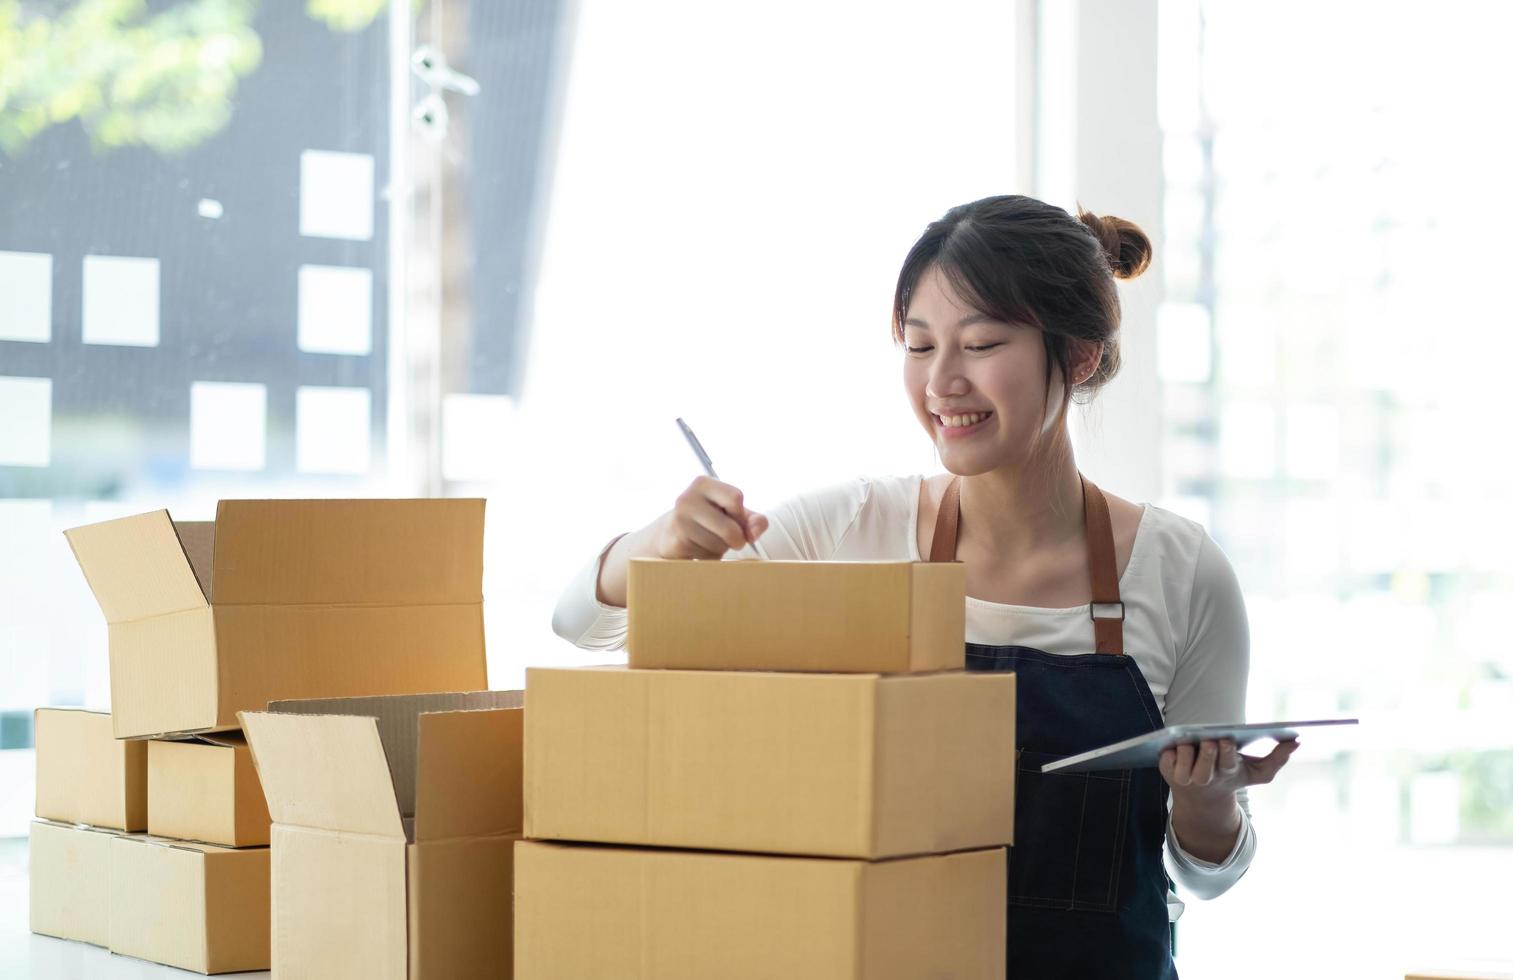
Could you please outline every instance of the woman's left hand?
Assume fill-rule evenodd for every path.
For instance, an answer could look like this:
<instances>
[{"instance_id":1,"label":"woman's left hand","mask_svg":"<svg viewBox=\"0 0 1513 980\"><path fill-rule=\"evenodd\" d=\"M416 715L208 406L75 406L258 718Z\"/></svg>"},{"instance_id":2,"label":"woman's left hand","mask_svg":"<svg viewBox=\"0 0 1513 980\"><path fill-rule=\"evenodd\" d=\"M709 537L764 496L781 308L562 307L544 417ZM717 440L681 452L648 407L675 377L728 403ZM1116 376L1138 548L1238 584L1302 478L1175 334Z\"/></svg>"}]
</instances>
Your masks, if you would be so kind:
<instances>
[{"instance_id":1,"label":"woman's left hand","mask_svg":"<svg viewBox=\"0 0 1513 980\"><path fill-rule=\"evenodd\" d=\"M1206 740L1196 745L1186 744L1165 750L1159 759L1159 771L1172 790L1174 797L1187 797L1196 803L1220 801L1246 786L1269 783L1287 762L1300 743L1295 739L1281 742L1265 757L1254 757L1241 754L1233 741L1226 740Z\"/></svg>"}]
</instances>

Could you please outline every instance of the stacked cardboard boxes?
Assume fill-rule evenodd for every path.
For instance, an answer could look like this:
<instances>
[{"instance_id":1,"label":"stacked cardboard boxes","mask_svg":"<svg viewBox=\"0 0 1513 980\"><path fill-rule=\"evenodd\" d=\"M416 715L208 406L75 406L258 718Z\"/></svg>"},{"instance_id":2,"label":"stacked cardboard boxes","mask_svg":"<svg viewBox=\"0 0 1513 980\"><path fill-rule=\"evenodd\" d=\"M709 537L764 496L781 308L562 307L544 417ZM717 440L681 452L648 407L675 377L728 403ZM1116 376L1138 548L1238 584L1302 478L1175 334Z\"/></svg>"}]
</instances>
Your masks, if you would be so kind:
<instances>
[{"instance_id":1,"label":"stacked cardboard boxes","mask_svg":"<svg viewBox=\"0 0 1513 980\"><path fill-rule=\"evenodd\" d=\"M208 973L264 968L267 964L268 926L268 850L266 846L237 848L203 840L176 840L160 835L152 794L152 742L115 740L110 714L70 709L39 709L35 715L37 758L37 818L31 829L31 927L34 932L105 946L113 951ZM212 785L175 785L167 796L197 796L197 806L188 808L207 815L223 802Z\"/></svg>"},{"instance_id":2,"label":"stacked cardboard boxes","mask_svg":"<svg viewBox=\"0 0 1513 980\"><path fill-rule=\"evenodd\" d=\"M516 853L516 975L524 980L548 978L845 977L1002 977L1005 969L1006 845L1012 842L1015 677L964 673L964 572L959 564L632 561L629 576L629 668L530 669L525 770L525 836Z\"/></svg>"},{"instance_id":3,"label":"stacked cardboard boxes","mask_svg":"<svg viewBox=\"0 0 1513 980\"><path fill-rule=\"evenodd\" d=\"M32 926L37 932L96 943L122 953L208 974L270 966L270 814L236 715L276 699L481 688L486 685L481 606L482 501L473 500L223 501L213 523L174 522L165 510L75 529L66 535L109 624L112 713L38 710L38 808L32 836Z\"/></svg>"},{"instance_id":4,"label":"stacked cardboard boxes","mask_svg":"<svg viewBox=\"0 0 1513 980\"><path fill-rule=\"evenodd\" d=\"M132 838L147 828L147 745L113 739L109 714L67 709L38 709L33 716L37 762L35 820L30 830L30 919L32 932L109 947L110 862L113 841Z\"/></svg>"}]
</instances>

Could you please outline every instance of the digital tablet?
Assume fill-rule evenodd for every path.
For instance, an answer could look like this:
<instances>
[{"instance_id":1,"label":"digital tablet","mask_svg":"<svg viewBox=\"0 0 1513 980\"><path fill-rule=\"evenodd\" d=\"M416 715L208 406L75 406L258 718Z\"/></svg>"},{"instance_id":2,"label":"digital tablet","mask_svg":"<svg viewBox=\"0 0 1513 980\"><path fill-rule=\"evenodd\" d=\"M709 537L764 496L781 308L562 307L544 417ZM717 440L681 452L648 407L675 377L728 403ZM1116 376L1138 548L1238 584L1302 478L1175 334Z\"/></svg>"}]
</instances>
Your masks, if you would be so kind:
<instances>
[{"instance_id":1,"label":"digital tablet","mask_svg":"<svg viewBox=\"0 0 1513 980\"><path fill-rule=\"evenodd\" d=\"M1240 724L1189 724L1172 726L1065 758L1042 766L1042 773L1157 768L1161 753L1166 749L1181 744L1195 744L1204 740L1231 739L1240 747L1261 739L1290 740L1298 737L1298 729L1314 727L1356 725L1358 718Z\"/></svg>"}]
</instances>

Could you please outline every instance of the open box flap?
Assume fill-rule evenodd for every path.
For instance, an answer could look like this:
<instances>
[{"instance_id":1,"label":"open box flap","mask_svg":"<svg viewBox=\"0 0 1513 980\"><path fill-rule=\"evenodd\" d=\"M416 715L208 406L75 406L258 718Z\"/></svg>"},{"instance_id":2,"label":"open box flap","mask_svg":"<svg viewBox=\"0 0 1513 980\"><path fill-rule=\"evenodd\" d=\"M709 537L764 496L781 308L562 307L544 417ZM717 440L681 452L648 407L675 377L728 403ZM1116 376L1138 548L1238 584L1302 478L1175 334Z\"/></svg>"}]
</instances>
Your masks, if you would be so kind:
<instances>
[{"instance_id":1,"label":"open box flap","mask_svg":"<svg viewBox=\"0 0 1513 980\"><path fill-rule=\"evenodd\" d=\"M503 833L519 833L522 827L523 708L424 713L420 715L416 778L415 840L419 841Z\"/></svg>"},{"instance_id":2,"label":"open box flap","mask_svg":"<svg viewBox=\"0 0 1513 980\"><path fill-rule=\"evenodd\" d=\"M420 716L429 712L470 711L524 707L524 691L479 691L340 698L290 700L269 702L269 712L323 715L351 715L368 717L376 723L389 768L392 786L402 816L408 817L416 815L416 779Z\"/></svg>"},{"instance_id":3,"label":"open box flap","mask_svg":"<svg viewBox=\"0 0 1513 980\"><path fill-rule=\"evenodd\" d=\"M388 763L375 719L369 717L287 714L272 712L243 712L239 714L274 824L402 838L405 834Z\"/></svg>"},{"instance_id":4,"label":"open box flap","mask_svg":"<svg viewBox=\"0 0 1513 980\"><path fill-rule=\"evenodd\" d=\"M114 624L207 606L208 602L167 510L159 511L73 528L64 533L108 622Z\"/></svg>"}]
</instances>

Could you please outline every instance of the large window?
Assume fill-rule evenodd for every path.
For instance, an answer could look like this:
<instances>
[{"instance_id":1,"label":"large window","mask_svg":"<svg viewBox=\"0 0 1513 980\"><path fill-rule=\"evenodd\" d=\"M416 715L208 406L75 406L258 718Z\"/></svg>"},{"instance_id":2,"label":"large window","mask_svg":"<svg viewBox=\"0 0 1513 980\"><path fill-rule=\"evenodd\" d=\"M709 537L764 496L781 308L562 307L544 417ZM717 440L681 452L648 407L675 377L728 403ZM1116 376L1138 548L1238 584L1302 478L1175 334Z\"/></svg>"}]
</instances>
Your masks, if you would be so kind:
<instances>
[{"instance_id":1,"label":"large window","mask_svg":"<svg viewBox=\"0 0 1513 980\"><path fill-rule=\"evenodd\" d=\"M39 704L109 706L105 626L60 531L79 524L166 506L179 519L209 519L219 497L400 495L443 492L456 471L441 466L445 441L464 445L484 417L519 393L528 325L531 266L568 18L559 0L473 6L464 0L390 6L385 0L313 0L308 5L240 0L192 0L144 5L82 0L41 5L0 0L0 752L0 835L24 833L32 808L31 710Z\"/></svg>"},{"instance_id":2,"label":"large window","mask_svg":"<svg viewBox=\"0 0 1513 980\"><path fill-rule=\"evenodd\" d=\"M1497 375L1513 342L1513 320L1498 299L1506 236L1499 220L1509 138L1486 121L1503 114L1502 44L1510 14L1502 5L1235 4L1166 0L1162 5L1161 106L1166 174L1166 304L1160 314L1160 367L1165 385L1167 494L1215 533L1245 585L1254 636L1249 712L1253 718L1361 716L1363 727L1355 740L1309 739L1277 785L1255 791L1261 853L1249 876L1218 904L1189 906L1179 962L1201 976L1399 975L1416 964L1507 950L1503 884L1513 871L1513 661L1498 629L1513 601L1513 473L1499 434L1509 416Z\"/></svg>"},{"instance_id":3,"label":"large window","mask_svg":"<svg viewBox=\"0 0 1513 980\"><path fill-rule=\"evenodd\" d=\"M909 5L770 3L759 7L682 0L634 4L585 3L579 11L540 267L529 366L517 411L469 459L496 458L508 476L491 488L491 523L509 522L486 573L496 685L519 682L505 671L527 663L603 662L605 656L577 651L550 632L550 613L564 584L616 533L644 524L668 508L700 470L673 421L682 415L702 438L722 478L741 487L756 510L796 493L865 473L918 472L934 466L933 452L902 396L901 362L888 334L892 288L904 254L925 225L951 205L1016 187L1012 5L957 1L932 5L928 17Z\"/></svg>"},{"instance_id":4,"label":"large window","mask_svg":"<svg viewBox=\"0 0 1513 980\"><path fill-rule=\"evenodd\" d=\"M551 609L571 573L615 533L651 520L699 471L672 422L684 415L755 506L858 473L927 470L934 458L906 405L887 323L894 275L909 244L946 206L1016 187L1013 5L956 1L918 8L854 3L561 2L188 0L131 7L90 0L46 5L0 3L0 579L0 834L23 833L32 807L30 710L39 703L109 705L105 626L60 532L79 523L159 507L204 520L222 496L446 493L489 496L485 589L491 686L518 687L526 664L590 660L551 633ZM87 51L72 62L110 70L81 76L56 51Z\"/></svg>"}]
</instances>

